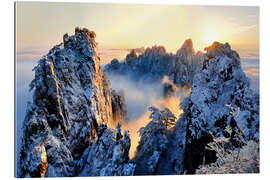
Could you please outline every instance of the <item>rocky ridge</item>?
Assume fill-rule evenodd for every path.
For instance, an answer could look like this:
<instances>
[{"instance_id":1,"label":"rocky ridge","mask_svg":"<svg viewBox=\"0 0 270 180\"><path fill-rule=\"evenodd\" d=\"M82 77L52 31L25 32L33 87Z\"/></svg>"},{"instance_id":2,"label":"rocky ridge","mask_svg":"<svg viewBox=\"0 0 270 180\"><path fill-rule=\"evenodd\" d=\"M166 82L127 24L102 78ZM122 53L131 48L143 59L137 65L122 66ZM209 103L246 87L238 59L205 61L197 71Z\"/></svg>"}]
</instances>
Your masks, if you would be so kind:
<instances>
[{"instance_id":1,"label":"rocky ridge","mask_svg":"<svg viewBox=\"0 0 270 180\"><path fill-rule=\"evenodd\" d=\"M199 51L195 52L193 47L193 43L191 39L187 39L182 46L177 52L176 54L169 53L168 54L163 46L153 46L152 48L148 48L144 50L138 54L135 49L131 50L124 60L120 62L116 59L114 59L108 64L104 68L104 72L108 74L109 78L112 75L118 75L125 76L132 80L136 82L145 82L150 83L161 82L164 76L168 76L171 81L178 86L191 86L193 78L196 72L200 71L202 64L204 55Z\"/></svg>"},{"instance_id":2,"label":"rocky ridge","mask_svg":"<svg viewBox=\"0 0 270 180\"><path fill-rule=\"evenodd\" d=\"M106 123L110 127L119 119L124 117L125 112L117 112L124 109L121 96L110 89L110 83L101 71L100 60L96 49L97 43L94 41L96 36L94 32L87 29L75 28L75 35L69 36L65 33L62 43L52 48L47 55L40 59L38 65L34 68L35 76L29 87L34 91L33 102L28 104L27 113L24 121L23 130L22 147L20 157L21 172L20 177L60 176L77 176L85 165L83 157L87 156L87 152L91 153L102 141L99 139L105 139L111 143L110 148L121 147L121 151L128 151L129 147L125 140L129 138L128 134L116 140L107 135L116 133L116 130L108 129ZM124 166L128 160L128 154L124 153L124 155L120 155L114 158ZM114 155L114 152L106 152L110 149L101 146L104 152ZM104 170L101 175L113 175L109 171ZM118 176L125 172L118 171ZM99 169L93 174L98 175ZM123 115L117 118L118 113Z\"/></svg>"}]
</instances>

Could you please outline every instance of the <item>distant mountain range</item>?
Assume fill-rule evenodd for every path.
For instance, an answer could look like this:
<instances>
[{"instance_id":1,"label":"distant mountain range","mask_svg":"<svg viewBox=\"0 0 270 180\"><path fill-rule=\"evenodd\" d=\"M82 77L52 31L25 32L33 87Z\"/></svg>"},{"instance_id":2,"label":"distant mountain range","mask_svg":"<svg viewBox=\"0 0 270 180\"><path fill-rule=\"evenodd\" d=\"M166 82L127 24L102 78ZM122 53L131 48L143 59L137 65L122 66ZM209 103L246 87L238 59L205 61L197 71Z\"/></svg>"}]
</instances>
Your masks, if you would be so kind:
<instances>
[{"instance_id":1,"label":"distant mountain range","mask_svg":"<svg viewBox=\"0 0 270 180\"><path fill-rule=\"evenodd\" d=\"M160 82L166 74L172 82L178 86L191 86L194 75L201 69L203 60L205 55L200 51L196 52L194 51L193 44L191 39L187 39L182 46L177 52L176 54L169 53L168 54L163 46L154 46L151 48L143 49L139 49L139 51L136 49L131 50L129 54L126 56L125 60L120 62L116 59L114 59L108 64L104 68L104 72L109 74L107 76L114 75L121 75L126 76L135 81L144 81L149 83Z\"/></svg>"}]
</instances>

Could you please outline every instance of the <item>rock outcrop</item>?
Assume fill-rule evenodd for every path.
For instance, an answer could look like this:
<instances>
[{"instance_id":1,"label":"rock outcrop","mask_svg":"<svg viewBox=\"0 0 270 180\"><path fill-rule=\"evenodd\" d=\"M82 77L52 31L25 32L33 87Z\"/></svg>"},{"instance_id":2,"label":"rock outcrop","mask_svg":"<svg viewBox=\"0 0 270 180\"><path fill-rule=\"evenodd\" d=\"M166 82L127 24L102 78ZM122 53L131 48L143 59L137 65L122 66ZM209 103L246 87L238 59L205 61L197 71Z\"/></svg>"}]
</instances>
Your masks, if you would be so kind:
<instances>
[{"instance_id":1,"label":"rock outcrop","mask_svg":"<svg viewBox=\"0 0 270 180\"><path fill-rule=\"evenodd\" d=\"M184 157L184 165L187 173L194 173L196 168L201 164L205 164L215 162L216 158L215 152L206 149L206 145L212 141L212 135L215 137L224 137L229 138L234 147L239 147L243 145L240 137L236 137L240 134L245 140L259 140L259 96L253 93L249 86L249 82L240 65L240 59L238 53L232 50L228 43L222 44L215 41L212 45L206 48L206 55L201 72L195 75L190 96L184 100L181 105L184 111L184 117L187 121L186 134L186 141ZM232 129L231 137L225 130L226 126Z\"/></svg>"},{"instance_id":2,"label":"rock outcrop","mask_svg":"<svg viewBox=\"0 0 270 180\"><path fill-rule=\"evenodd\" d=\"M110 123L116 125L116 123L121 122L125 122L127 119L127 112L125 102L124 95L124 91L117 92L114 90L111 91L112 107L112 114L113 122Z\"/></svg>"},{"instance_id":3,"label":"rock outcrop","mask_svg":"<svg viewBox=\"0 0 270 180\"><path fill-rule=\"evenodd\" d=\"M87 156L87 152L91 152L97 147L99 147L101 142L105 140L112 144L108 147L103 147L103 153L113 154L109 151L119 148L125 149L124 153L129 150L129 145L126 141L129 137L126 132L125 139L120 142L115 142L111 136L114 130L99 127L105 123L110 127L115 124L114 119L119 119L118 114L125 114L125 112L118 112L125 108L120 106L124 105L123 99L119 94L116 99L115 91L111 91L109 81L103 74L101 70L100 61L96 48L95 33L86 29L75 28L75 35L69 36L65 33L62 43L52 48L47 55L40 59L38 64L34 69L35 73L35 77L30 86L34 91L33 102L28 104L27 113L24 121L23 130L23 139L20 159L21 173L20 177L63 176L75 176L79 174L84 166L81 160L83 156ZM116 161L122 165L128 163L128 156L121 155ZM124 174L128 176L127 172L123 172L117 169L118 175ZM101 172L102 175L112 175L110 171ZM86 174L89 176L98 174Z\"/></svg>"}]
</instances>

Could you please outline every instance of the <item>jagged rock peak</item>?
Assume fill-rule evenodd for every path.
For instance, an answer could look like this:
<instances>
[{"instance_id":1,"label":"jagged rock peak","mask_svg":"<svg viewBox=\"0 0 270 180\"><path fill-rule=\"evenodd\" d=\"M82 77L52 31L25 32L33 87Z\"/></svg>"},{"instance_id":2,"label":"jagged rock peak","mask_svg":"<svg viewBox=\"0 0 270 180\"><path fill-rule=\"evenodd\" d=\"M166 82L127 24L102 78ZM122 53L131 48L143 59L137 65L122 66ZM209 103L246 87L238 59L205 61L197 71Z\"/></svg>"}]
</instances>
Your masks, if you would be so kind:
<instances>
[{"instance_id":1,"label":"jagged rock peak","mask_svg":"<svg viewBox=\"0 0 270 180\"><path fill-rule=\"evenodd\" d=\"M223 44L216 41L213 44L208 47L207 47L203 50L207 51L206 54L206 55L208 58L212 58L216 56L225 56L225 55L229 57L230 58L234 57L234 58L238 59L240 58L238 53L236 51L232 50L230 45L228 44L230 43L227 43Z\"/></svg>"},{"instance_id":2,"label":"jagged rock peak","mask_svg":"<svg viewBox=\"0 0 270 180\"><path fill-rule=\"evenodd\" d=\"M82 28L76 27L75 30L75 35L71 36L67 36L69 35L67 33L63 35L63 40L64 46L68 44L69 42L73 42L73 43L77 41L87 41L91 42L92 45L95 46L98 44L95 41L95 39L96 35L94 31L91 31L86 28L80 29Z\"/></svg>"},{"instance_id":3,"label":"jagged rock peak","mask_svg":"<svg viewBox=\"0 0 270 180\"><path fill-rule=\"evenodd\" d=\"M185 41L181 47L177 52L176 54L179 55L183 53L191 54L195 53L194 47L193 46L193 42L191 38L190 38L186 40Z\"/></svg>"},{"instance_id":4,"label":"jagged rock peak","mask_svg":"<svg viewBox=\"0 0 270 180\"><path fill-rule=\"evenodd\" d=\"M21 147L20 161L21 171L18 177L38 177L42 176L49 177L56 176L60 177L65 176L77 176L81 171L84 165L83 157L88 155L86 150L92 147L95 139L101 134L99 132L101 124L107 123L110 128L110 122L113 118L113 114L124 114L117 111L124 109L121 95L111 95L110 83L106 75L101 72L100 59L97 54L95 49L96 45L95 39L95 33L86 29L75 28L75 35L69 36L66 33L63 38L64 42L52 48L47 55L40 59L37 66L33 69L35 72L35 77L29 86L33 91L33 102L28 105L23 127L22 148ZM112 113L112 104L117 107ZM104 151L112 151L105 148ZM107 138L112 140L112 137Z\"/></svg>"}]
</instances>

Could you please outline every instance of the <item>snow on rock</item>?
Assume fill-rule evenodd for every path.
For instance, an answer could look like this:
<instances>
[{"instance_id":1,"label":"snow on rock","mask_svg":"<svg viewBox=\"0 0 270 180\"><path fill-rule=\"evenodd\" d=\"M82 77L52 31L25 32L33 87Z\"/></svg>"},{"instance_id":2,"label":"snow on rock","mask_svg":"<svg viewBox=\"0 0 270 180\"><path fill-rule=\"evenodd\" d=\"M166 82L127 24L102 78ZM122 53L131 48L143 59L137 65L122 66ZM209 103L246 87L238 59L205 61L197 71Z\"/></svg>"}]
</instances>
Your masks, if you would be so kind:
<instances>
[{"instance_id":1,"label":"snow on rock","mask_svg":"<svg viewBox=\"0 0 270 180\"><path fill-rule=\"evenodd\" d=\"M214 152L205 149L205 146L213 140L209 132L212 132L215 137L228 136L224 128L228 126L231 127L233 131L230 140L236 148L242 145L241 144L234 135L240 132L246 140L255 139L253 140L258 140L259 136L259 96L253 93L249 86L249 82L242 69L241 69L239 56L237 52L232 50L228 43L222 44L215 41L212 45L206 48L207 52L202 68L201 72L196 74L193 80L191 95L183 101L181 105L184 111L184 117L187 121L186 136L186 142L184 158L184 165L187 173L194 173L196 168L203 163L210 163L216 161L216 156Z\"/></svg>"},{"instance_id":2,"label":"snow on rock","mask_svg":"<svg viewBox=\"0 0 270 180\"><path fill-rule=\"evenodd\" d=\"M83 156L87 156L86 150L89 149L90 144L94 146L92 141L96 138L100 139L97 132L100 128L100 124L106 123L110 126L113 118L113 114L125 114L117 111L124 109L121 95L116 96L114 92L111 92L109 80L102 74L100 63L100 59L97 54L95 38L96 36L94 32L87 29L75 28L75 35L70 36L66 34L63 37L63 43L53 47L46 56L42 57L34 69L35 73L35 77L29 87L34 91L33 102L28 104L27 113L23 126L23 137L20 158L21 177L29 176L34 177L38 177L43 176L45 171L45 176L77 176L84 165L81 160ZM41 160L44 154L43 151L45 147L46 163ZM108 154L109 149L105 149L103 152ZM112 104L118 108L113 111ZM126 153L128 148L123 151ZM104 174L109 174L109 171Z\"/></svg>"},{"instance_id":3,"label":"snow on rock","mask_svg":"<svg viewBox=\"0 0 270 180\"><path fill-rule=\"evenodd\" d=\"M169 109L160 110L156 108L152 107L148 109L152 112L151 113L150 118L152 119L146 126L140 129L140 136L141 136L137 150L134 160L136 164L135 173L137 175L166 175L170 174L170 175L182 173L184 172L184 168L183 163L185 146L186 128L186 123L185 119L181 118L176 121L176 117L171 113Z\"/></svg>"},{"instance_id":4,"label":"snow on rock","mask_svg":"<svg viewBox=\"0 0 270 180\"><path fill-rule=\"evenodd\" d=\"M193 46L192 40L188 38L184 43L182 47L178 50L176 54L167 53L163 46L153 46L152 48L148 48L139 54L133 49L126 57L124 61L120 62L116 59L114 59L108 64L104 68L104 72L108 73L108 75L123 75L135 81L144 81L149 83L160 82L165 75L171 80L178 86L191 85L195 73L201 69L203 57L204 55L200 52L195 52Z\"/></svg>"},{"instance_id":5,"label":"snow on rock","mask_svg":"<svg viewBox=\"0 0 270 180\"><path fill-rule=\"evenodd\" d=\"M109 129L106 124L101 124L98 129L99 138L97 139L88 147L86 155L83 159L85 161L83 169L79 176L119 176L134 175L135 164L129 162L130 138L126 130L123 137L121 133L121 128L118 123L118 130Z\"/></svg>"}]
</instances>

